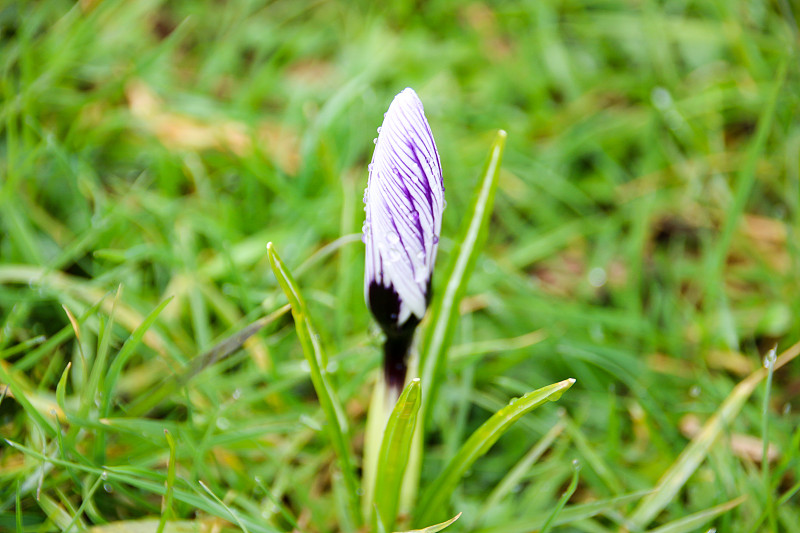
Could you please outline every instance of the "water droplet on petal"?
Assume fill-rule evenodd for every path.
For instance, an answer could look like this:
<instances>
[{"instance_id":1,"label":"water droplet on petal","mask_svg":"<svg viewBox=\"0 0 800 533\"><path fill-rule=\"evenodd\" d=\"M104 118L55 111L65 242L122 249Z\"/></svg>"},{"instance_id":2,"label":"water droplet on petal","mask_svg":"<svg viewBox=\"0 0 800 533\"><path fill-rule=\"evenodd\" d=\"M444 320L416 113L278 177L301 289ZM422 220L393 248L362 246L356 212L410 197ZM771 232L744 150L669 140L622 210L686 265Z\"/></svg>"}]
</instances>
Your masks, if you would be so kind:
<instances>
[{"instance_id":1,"label":"water droplet on petal","mask_svg":"<svg viewBox=\"0 0 800 533\"><path fill-rule=\"evenodd\" d=\"M393 262L397 262L401 257L401 255L399 251L393 248L389 250L389 261Z\"/></svg>"},{"instance_id":2,"label":"water droplet on petal","mask_svg":"<svg viewBox=\"0 0 800 533\"><path fill-rule=\"evenodd\" d=\"M421 251L416 254L417 259L422 260L424 260L426 256L425 252L423 251Z\"/></svg>"},{"instance_id":3,"label":"water droplet on petal","mask_svg":"<svg viewBox=\"0 0 800 533\"><path fill-rule=\"evenodd\" d=\"M381 134L380 133L382 128L380 127L377 128L377 133Z\"/></svg>"},{"instance_id":4,"label":"water droplet on petal","mask_svg":"<svg viewBox=\"0 0 800 533\"><path fill-rule=\"evenodd\" d=\"M378 139L376 138L374 138L373 141L374 144L377 144Z\"/></svg>"},{"instance_id":5,"label":"water droplet on petal","mask_svg":"<svg viewBox=\"0 0 800 533\"><path fill-rule=\"evenodd\" d=\"M439 237L435 235L434 235L432 240L434 245L438 244L439 242Z\"/></svg>"},{"instance_id":6,"label":"water droplet on petal","mask_svg":"<svg viewBox=\"0 0 800 533\"><path fill-rule=\"evenodd\" d=\"M398 235L392 232L391 232L387 234L387 241L391 244L393 245L398 243L400 239Z\"/></svg>"},{"instance_id":7,"label":"water droplet on petal","mask_svg":"<svg viewBox=\"0 0 800 533\"><path fill-rule=\"evenodd\" d=\"M409 214L409 218L413 221L414 221L418 220L420 216L418 211L414 210L411 210Z\"/></svg>"}]
</instances>

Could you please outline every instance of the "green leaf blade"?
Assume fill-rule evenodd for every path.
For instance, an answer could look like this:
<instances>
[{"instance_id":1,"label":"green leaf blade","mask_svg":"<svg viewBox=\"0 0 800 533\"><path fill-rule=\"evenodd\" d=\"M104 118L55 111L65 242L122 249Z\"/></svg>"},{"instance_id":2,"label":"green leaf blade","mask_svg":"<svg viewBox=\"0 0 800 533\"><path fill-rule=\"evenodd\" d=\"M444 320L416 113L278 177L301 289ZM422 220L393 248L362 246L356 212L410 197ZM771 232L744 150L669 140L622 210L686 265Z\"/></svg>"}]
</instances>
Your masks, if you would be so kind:
<instances>
[{"instance_id":1,"label":"green leaf blade","mask_svg":"<svg viewBox=\"0 0 800 533\"><path fill-rule=\"evenodd\" d=\"M444 277L448 281L440 297L434 297L429 324L421 341L420 360L421 378L428 391L422 402L422 421L428 420L430 408L436 395L438 376L443 366L446 352L451 343L458 316L458 306L466 291L466 287L486 237L489 220L492 210L507 133L501 129L497 134L492 146L474 197L461 227L459 237L452 252L452 258Z\"/></svg>"},{"instance_id":2,"label":"green leaf blade","mask_svg":"<svg viewBox=\"0 0 800 533\"><path fill-rule=\"evenodd\" d=\"M419 522L431 522L446 503L462 476L474 463L479 458L487 452L506 430L525 414L547 402L556 400L575 383L575 379L571 378L531 392L518 399L511 400L507 406L499 410L473 433L433 483L427 489L419 505L417 518Z\"/></svg>"},{"instance_id":3,"label":"green leaf blade","mask_svg":"<svg viewBox=\"0 0 800 533\"><path fill-rule=\"evenodd\" d=\"M381 446L375 485L375 503L378 513L386 531L392 531L396 517L401 487L409 456L421 401L421 388L419 379L412 379L405 388L399 398L387 423Z\"/></svg>"},{"instance_id":4,"label":"green leaf blade","mask_svg":"<svg viewBox=\"0 0 800 533\"><path fill-rule=\"evenodd\" d=\"M360 526L361 518L358 502L359 498L358 482L355 475L354 462L348 439L348 423L338 396L327 376L327 358L318 336L308 314L307 308L296 283L275 249L273 243L268 243L267 248L269 261L274 274L290 303L297 333L301 343L304 355L309 365L312 382L321 406L327 420L327 429L342 470L349 497L349 507L354 523Z\"/></svg>"}]
</instances>

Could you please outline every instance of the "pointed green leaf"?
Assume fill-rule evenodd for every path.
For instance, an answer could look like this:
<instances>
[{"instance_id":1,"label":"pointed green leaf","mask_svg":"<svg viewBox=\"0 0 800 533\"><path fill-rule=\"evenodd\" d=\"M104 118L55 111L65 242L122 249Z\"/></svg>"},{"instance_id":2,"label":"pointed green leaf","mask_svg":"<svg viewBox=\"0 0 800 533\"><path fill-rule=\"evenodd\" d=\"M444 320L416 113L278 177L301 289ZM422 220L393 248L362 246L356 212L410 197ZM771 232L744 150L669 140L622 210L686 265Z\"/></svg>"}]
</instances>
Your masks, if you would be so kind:
<instances>
[{"instance_id":1,"label":"pointed green leaf","mask_svg":"<svg viewBox=\"0 0 800 533\"><path fill-rule=\"evenodd\" d=\"M430 407L436 395L437 379L443 365L446 352L450 346L457 321L459 304L466 290L467 284L485 240L489 221L492 210L502 157L507 135L505 131L499 130L493 144L469 210L465 215L459 236L451 253L451 259L443 279L447 280L444 289L433 300L429 324L425 329L421 343L420 358L421 377L427 391L422 403L422 421L428 420Z\"/></svg>"},{"instance_id":2,"label":"pointed green leaf","mask_svg":"<svg viewBox=\"0 0 800 533\"><path fill-rule=\"evenodd\" d=\"M409 456L420 404L421 394L420 379L413 379L405 388L399 398L387 423L384 433L379 456L374 494L376 508L386 531L392 531L396 517L401 486Z\"/></svg>"},{"instance_id":3,"label":"pointed green leaf","mask_svg":"<svg viewBox=\"0 0 800 533\"><path fill-rule=\"evenodd\" d=\"M500 130L496 135L469 209L465 214L459 234L450 255L450 260L443 279L447 280L443 290L435 291L428 323L422 334L419 364L421 381L425 384L426 392L422 398L420 420L417 426L416 441L421 442L426 421L430 419L430 410L435 401L441 370L457 324L459 304L465 293L468 282L486 237L499 175L500 166L507 136L506 131ZM403 488L403 500L407 506L415 500L424 450L421 446L413 450L410 462L411 467Z\"/></svg>"},{"instance_id":4,"label":"pointed green leaf","mask_svg":"<svg viewBox=\"0 0 800 533\"><path fill-rule=\"evenodd\" d=\"M151 328L160 314L172 300L174 296L170 296L163 301L152 311L145 318L134 330L125 342L121 349L110 366L105 380L106 384L106 393L104 396L104 404L102 412L102 416L106 417L110 414L111 400L115 385L122 370L127 362L133 354L135 348L139 345L149 329Z\"/></svg>"},{"instance_id":5,"label":"pointed green leaf","mask_svg":"<svg viewBox=\"0 0 800 533\"><path fill-rule=\"evenodd\" d=\"M559 499L552 511L543 525L540 533L547 533L553 525L569 499L571 498L577 488L579 477L579 468L575 467L570 484L566 490Z\"/></svg>"},{"instance_id":6,"label":"pointed green leaf","mask_svg":"<svg viewBox=\"0 0 800 533\"><path fill-rule=\"evenodd\" d=\"M291 306L297 332L306 359L309 365L311 378L319 401L327 420L327 428L332 444L337 455L348 491L350 509L354 523L360 526L361 522L358 501L358 483L355 476L352 455L347 436L348 432L348 423L337 394L327 376L327 358L315 329L311 321L305 303L293 278L277 253L272 243L268 243L267 247L270 264L275 275Z\"/></svg>"},{"instance_id":7,"label":"pointed green leaf","mask_svg":"<svg viewBox=\"0 0 800 533\"><path fill-rule=\"evenodd\" d=\"M688 533L696 531L709 521L741 504L745 499L745 497L740 497L725 503L685 517L669 523L650 531L649 533Z\"/></svg>"},{"instance_id":8,"label":"pointed green leaf","mask_svg":"<svg viewBox=\"0 0 800 533\"><path fill-rule=\"evenodd\" d=\"M449 526L459 519L462 513L460 512L452 518L446 521L420 529L413 530L401 532L394 532L397 533L437 533L441 531Z\"/></svg>"},{"instance_id":9,"label":"pointed green leaf","mask_svg":"<svg viewBox=\"0 0 800 533\"><path fill-rule=\"evenodd\" d=\"M417 520L424 523L432 520L442 510L463 474L469 469L478 458L485 454L506 430L523 415L548 401L555 401L574 384L575 380L571 378L528 393L519 399L512 399L507 406L501 409L473 433L433 483L426 490L417 510Z\"/></svg>"}]
</instances>

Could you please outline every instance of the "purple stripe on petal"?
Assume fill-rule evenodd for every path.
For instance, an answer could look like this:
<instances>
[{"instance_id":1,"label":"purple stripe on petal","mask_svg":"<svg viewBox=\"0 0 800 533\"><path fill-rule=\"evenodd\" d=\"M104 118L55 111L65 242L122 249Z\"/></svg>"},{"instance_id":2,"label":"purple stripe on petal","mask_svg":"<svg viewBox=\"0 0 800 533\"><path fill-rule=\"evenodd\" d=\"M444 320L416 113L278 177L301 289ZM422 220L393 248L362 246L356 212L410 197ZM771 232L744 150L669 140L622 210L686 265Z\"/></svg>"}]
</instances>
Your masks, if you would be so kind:
<instances>
[{"instance_id":1,"label":"purple stripe on petal","mask_svg":"<svg viewBox=\"0 0 800 533\"><path fill-rule=\"evenodd\" d=\"M407 88L396 96L385 115L376 144L370 170L368 187L365 193L366 215L364 238L366 249L365 297L388 336L413 317L416 322L423 318L429 298L429 283L437 251L444 203L442 174L438 152L420 100L412 89ZM381 304L370 301L370 286L379 285L397 294L399 304L394 312L389 314L376 312L375 305Z\"/></svg>"}]
</instances>

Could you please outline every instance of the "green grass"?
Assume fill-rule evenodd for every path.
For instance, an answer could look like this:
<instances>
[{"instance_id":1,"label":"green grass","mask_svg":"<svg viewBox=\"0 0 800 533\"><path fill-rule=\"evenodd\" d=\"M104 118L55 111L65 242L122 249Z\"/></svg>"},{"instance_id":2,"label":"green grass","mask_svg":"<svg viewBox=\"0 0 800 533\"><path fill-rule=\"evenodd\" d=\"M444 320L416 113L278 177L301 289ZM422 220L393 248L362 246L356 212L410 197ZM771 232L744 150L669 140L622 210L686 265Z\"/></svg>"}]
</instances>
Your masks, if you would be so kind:
<instances>
[{"instance_id":1,"label":"green grass","mask_svg":"<svg viewBox=\"0 0 800 533\"><path fill-rule=\"evenodd\" d=\"M434 286L441 303L418 337L429 363L420 386L423 435L417 504L402 510L394 528L422 528L463 513L446 531L523 533L540 527L555 531L800 531L800 421L797 402L800 281L800 57L797 7L791 2L609 0L460 2L274 1L50 1L0 3L0 437L0 531L210 531L356 531L360 521L358 495L366 414L380 363L380 336L363 303L362 193L376 130L393 95L409 85L420 94L440 152L448 201ZM499 129L508 133L483 247L465 231L484 163ZM569 378L577 379L564 396L487 435L517 398ZM761 362L776 344L778 357L773 374ZM462 252L470 267L447 278ZM426 404L427 380L435 379L435 401ZM287 277L275 279L276 249Z\"/></svg>"}]
</instances>

